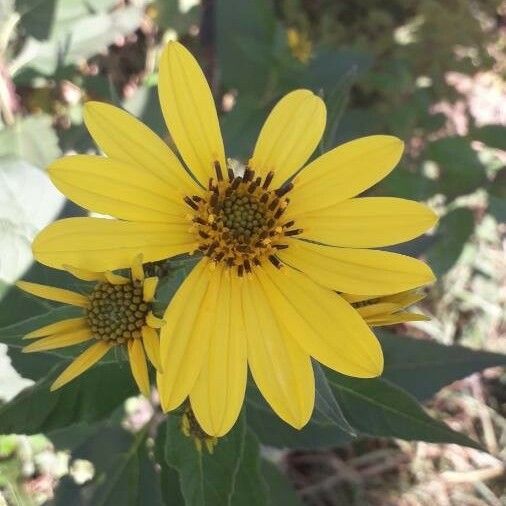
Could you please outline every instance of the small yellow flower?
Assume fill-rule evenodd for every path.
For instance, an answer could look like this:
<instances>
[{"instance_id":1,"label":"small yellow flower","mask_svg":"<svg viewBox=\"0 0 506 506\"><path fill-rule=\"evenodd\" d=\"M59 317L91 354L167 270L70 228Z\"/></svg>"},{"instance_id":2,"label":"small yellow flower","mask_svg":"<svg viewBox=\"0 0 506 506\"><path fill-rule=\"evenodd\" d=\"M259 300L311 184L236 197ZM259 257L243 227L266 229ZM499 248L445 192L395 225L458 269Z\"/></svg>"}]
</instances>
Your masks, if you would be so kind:
<instances>
[{"instance_id":1,"label":"small yellow flower","mask_svg":"<svg viewBox=\"0 0 506 506\"><path fill-rule=\"evenodd\" d=\"M341 296L353 306L370 326L381 326L392 325L412 321L428 321L430 318L422 314L406 311L404 311L407 307L423 299L425 295L417 292L416 290L411 290L400 293L382 296L369 296L371 295L359 296L341 293Z\"/></svg>"},{"instance_id":2,"label":"small yellow flower","mask_svg":"<svg viewBox=\"0 0 506 506\"><path fill-rule=\"evenodd\" d=\"M150 305L153 299L158 281L157 277L146 277L139 257L132 264L130 277L126 277L110 272L98 273L76 268L67 267L68 272L83 280L96 282L87 295L64 289L23 281L18 281L17 286L23 290L39 297L68 304L82 308L82 316L64 320L44 326L27 334L24 339L41 338L22 349L25 353L57 349L91 341L95 341L64 370L51 386L51 390L56 390L80 375L97 362L114 346L123 346L127 348L132 373L141 392L148 397L150 393L150 387L146 355L157 369L161 370L158 329L164 322L152 314Z\"/></svg>"},{"instance_id":3,"label":"small yellow flower","mask_svg":"<svg viewBox=\"0 0 506 506\"><path fill-rule=\"evenodd\" d=\"M312 43L308 35L292 27L287 29L287 39L288 45L293 54L297 59L303 63L306 63L310 60L312 52Z\"/></svg>"},{"instance_id":4,"label":"small yellow flower","mask_svg":"<svg viewBox=\"0 0 506 506\"><path fill-rule=\"evenodd\" d=\"M190 405L188 403L185 407L181 420L181 430L186 437L190 437L193 441L198 452L202 452L203 443L209 453L212 454L216 445L218 444L218 438L209 435L202 429L197 420Z\"/></svg>"},{"instance_id":5,"label":"small yellow flower","mask_svg":"<svg viewBox=\"0 0 506 506\"><path fill-rule=\"evenodd\" d=\"M375 135L348 142L305 165L321 139L326 123L326 105L309 90L294 90L279 101L266 120L247 166L227 163L215 105L208 85L196 60L180 43L169 43L161 55L159 79L160 103L170 134L187 169L162 140L128 113L107 104L88 102L85 108L85 122L91 134L107 157L75 155L58 160L48 168L53 182L63 193L83 207L119 218L115 220L94 218L70 218L53 223L39 234L32 247L38 261L58 269L66 264L98 270L124 268L135 254L142 253L146 261L157 261L179 254L199 252L200 261L181 285L165 312L160 344L164 372L156 376L163 410L174 410L189 397L194 415L206 434L220 437L230 430L238 416L244 399L248 367L266 400L283 420L299 429L307 423L314 408L315 390L311 357L342 374L364 378L377 377L383 370L383 354L377 339L358 312L335 291L376 296L396 293L431 283L435 278L424 262L399 254L373 249L410 240L433 226L437 216L423 204L403 199L383 197L354 198L386 176L400 160L404 144L393 136Z\"/></svg>"}]
</instances>

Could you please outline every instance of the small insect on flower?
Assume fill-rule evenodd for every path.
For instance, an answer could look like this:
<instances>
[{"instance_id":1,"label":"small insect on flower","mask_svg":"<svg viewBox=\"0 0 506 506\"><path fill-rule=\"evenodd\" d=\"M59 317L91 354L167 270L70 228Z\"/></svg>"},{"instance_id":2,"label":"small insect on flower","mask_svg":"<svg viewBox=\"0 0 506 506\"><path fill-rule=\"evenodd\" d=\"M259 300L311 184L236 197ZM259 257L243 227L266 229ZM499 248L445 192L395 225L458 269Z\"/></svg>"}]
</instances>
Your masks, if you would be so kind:
<instances>
[{"instance_id":1,"label":"small insect on flower","mask_svg":"<svg viewBox=\"0 0 506 506\"><path fill-rule=\"evenodd\" d=\"M249 369L264 398L284 421L299 429L309 421L314 407L315 389L312 358L345 375L362 378L376 377L383 372L382 346L358 311L336 291L376 297L406 291L435 281L429 266L414 258L378 249L413 239L433 226L438 218L426 205L395 197L356 197L390 173L402 156L403 141L389 135L375 135L348 142L307 163L326 129L326 108L322 100L307 88L288 93L271 109L250 157L243 165L227 160L212 93L196 60L180 43L169 43L161 54L158 90L161 106L171 137L186 168L166 143L128 113L110 105L88 101L84 114L85 124L105 156L76 155L57 160L47 169L55 185L73 201L89 209L118 219L71 218L55 222L40 233L32 245L37 260L56 269L66 264L102 270L126 267L134 252L142 252L146 261L153 262L181 254L197 253L198 261L170 301L163 318L168 322L160 332L160 349L164 371L156 376L163 411L173 411L189 398L195 419L208 435L219 437L230 431L242 408Z\"/></svg>"},{"instance_id":2,"label":"small insect on flower","mask_svg":"<svg viewBox=\"0 0 506 506\"><path fill-rule=\"evenodd\" d=\"M409 306L423 299L426 296L416 290L410 290L401 293L383 296L355 295L341 293L340 295L352 305L364 319L368 325L373 327L378 326L384 326L413 321L428 321L430 318L422 314L404 310Z\"/></svg>"},{"instance_id":3,"label":"small insect on flower","mask_svg":"<svg viewBox=\"0 0 506 506\"><path fill-rule=\"evenodd\" d=\"M127 350L133 376L142 394L149 397L150 387L146 355L157 370L161 371L158 330L164 321L154 316L151 310L151 303L154 297L158 281L157 277L145 277L140 255L132 264L129 278L112 272L97 273L77 268L66 267L69 273L82 280L95 282L90 292L83 294L68 290L19 280L17 286L26 292L47 299L79 307L83 311L81 316L64 320L44 326L27 334L23 339L39 339L22 349L27 353L57 349L88 342L94 342L85 351L72 361L51 386L51 390L56 390L80 375L106 355L109 350L116 346L124 346Z\"/></svg>"}]
</instances>

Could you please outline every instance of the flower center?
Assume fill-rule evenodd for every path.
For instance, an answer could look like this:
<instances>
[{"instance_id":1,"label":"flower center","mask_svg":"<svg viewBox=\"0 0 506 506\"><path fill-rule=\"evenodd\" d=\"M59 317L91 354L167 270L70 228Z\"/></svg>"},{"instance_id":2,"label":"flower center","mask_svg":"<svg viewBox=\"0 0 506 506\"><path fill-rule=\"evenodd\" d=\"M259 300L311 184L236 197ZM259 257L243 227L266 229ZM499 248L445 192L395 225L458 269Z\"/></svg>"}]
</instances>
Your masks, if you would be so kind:
<instances>
[{"instance_id":1,"label":"flower center","mask_svg":"<svg viewBox=\"0 0 506 506\"><path fill-rule=\"evenodd\" d=\"M116 285L106 282L98 282L89 296L89 306L87 310L87 320L95 338L100 340L113 341L118 344L124 343L130 339L140 338L142 328L145 324L149 306L143 300L143 289L141 283L133 281L125 284Z\"/></svg>"},{"instance_id":2,"label":"flower center","mask_svg":"<svg viewBox=\"0 0 506 506\"><path fill-rule=\"evenodd\" d=\"M192 219L195 231L199 238L199 250L215 262L221 262L231 267L236 267L239 276L251 271L252 267L267 259L280 269L283 265L276 255L277 250L287 248L285 237L301 234L302 230L294 228L294 221L284 221L283 215L289 203L287 195L293 187L290 182L275 190L268 189L275 174L269 172L265 178L255 177L255 172L246 166L243 176L235 176L231 168L228 168L228 181L224 178L220 164L215 162L216 179L211 178L205 197L187 196L184 200L193 210Z\"/></svg>"}]
</instances>

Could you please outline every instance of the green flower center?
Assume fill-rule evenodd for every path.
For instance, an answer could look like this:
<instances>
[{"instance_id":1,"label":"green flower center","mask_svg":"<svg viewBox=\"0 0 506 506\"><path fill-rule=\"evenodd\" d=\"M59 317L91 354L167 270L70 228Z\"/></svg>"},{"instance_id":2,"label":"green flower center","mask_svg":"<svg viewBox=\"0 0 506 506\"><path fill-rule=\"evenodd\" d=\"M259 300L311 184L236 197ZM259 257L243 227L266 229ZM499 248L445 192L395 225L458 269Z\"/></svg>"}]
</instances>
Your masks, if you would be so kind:
<instances>
[{"instance_id":1,"label":"green flower center","mask_svg":"<svg viewBox=\"0 0 506 506\"><path fill-rule=\"evenodd\" d=\"M101 282L96 284L89 297L90 304L87 310L87 317L89 325L95 338L100 340L113 341L120 344L132 339L141 338L141 328L146 324L146 317L149 310L149 305L143 301L143 288L141 282L129 282L125 284L116 285L106 282Z\"/></svg>"},{"instance_id":2,"label":"green flower center","mask_svg":"<svg viewBox=\"0 0 506 506\"><path fill-rule=\"evenodd\" d=\"M235 240L245 243L249 241L252 237L259 236L262 232L268 228L269 213L266 204L261 203L256 197L248 194L242 195L233 194L224 198L222 206L218 213L217 220L223 227L227 227Z\"/></svg>"},{"instance_id":3,"label":"green flower center","mask_svg":"<svg viewBox=\"0 0 506 506\"><path fill-rule=\"evenodd\" d=\"M228 181L224 178L220 164L215 161L216 179L210 178L208 192L204 198L197 196L187 196L184 200L192 208L194 228L199 240L199 249L214 262L237 268L237 274L241 276L267 259L279 268L283 265L277 256L277 251L288 247L286 237L298 235L303 230L294 228L294 221L287 221L283 216L289 203L287 195L294 185L288 183L275 190L268 189L274 176L271 171L264 179L255 176L255 172L246 166L243 176L235 176L232 170L228 168Z\"/></svg>"}]
</instances>

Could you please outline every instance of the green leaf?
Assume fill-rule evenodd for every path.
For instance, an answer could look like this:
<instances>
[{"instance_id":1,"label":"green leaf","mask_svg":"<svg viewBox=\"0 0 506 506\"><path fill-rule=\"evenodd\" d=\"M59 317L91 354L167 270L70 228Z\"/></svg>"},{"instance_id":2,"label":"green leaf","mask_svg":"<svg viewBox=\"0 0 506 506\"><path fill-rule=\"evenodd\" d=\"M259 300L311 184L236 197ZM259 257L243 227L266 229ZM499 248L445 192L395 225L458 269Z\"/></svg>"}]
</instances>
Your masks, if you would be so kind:
<instances>
[{"instance_id":1,"label":"green leaf","mask_svg":"<svg viewBox=\"0 0 506 506\"><path fill-rule=\"evenodd\" d=\"M319 47L313 56L307 68L302 75L300 85L314 90L318 90L322 89L328 93L335 89L336 83L343 79L346 83L347 76L352 76L359 77L369 69L372 63L372 57L370 54L352 49L337 49L330 47Z\"/></svg>"},{"instance_id":2,"label":"green leaf","mask_svg":"<svg viewBox=\"0 0 506 506\"><path fill-rule=\"evenodd\" d=\"M279 506L283 505L288 506L303 506L302 502L297 495L292 485L286 477L280 472L276 466L268 461L264 460L262 463L263 476L267 483L269 491L269 506Z\"/></svg>"},{"instance_id":3,"label":"green leaf","mask_svg":"<svg viewBox=\"0 0 506 506\"><path fill-rule=\"evenodd\" d=\"M0 407L0 433L21 433L32 434L51 431L73 424L90 423L105 418L119 406L125 399L138 393L137 388L133 380L127 363L100 363L90 369L67 385L54 392L50 392L49 387L63 368L57 366L47 376L28 388L19 393L14 399Z\"/></svg>"},{"instance_id":4,"label":"green leaf","mask_svg":"<svg viewBox=\"0 0 506 506\"><path fill-rule=\"evenodd\" d=\"M170 416L166 423L167 432L165 457L168 465L177 470L179 476L180 484L186 506L225 506L230 505L245 448L245 428L244 417L240 418L233 429L225 437L221 438L212 455L207 454L204 448L200 453L196 448L192 439L183 436L180 427L180 418L176 416Z\"/></svg>"},{"instance_id":5,"label":"green leaf","mask_svg":"<svg viewBox=\"0 0 506 506\"><path fill-rule=\"evenodd\" d=\"M19 24L21 30L39 40L47 39L52 29L54 19L57 0L16 0L15 5L16 11L20 14L21 18Z\"/></svg>"},{"instance_id":6,"label":"green leaf","mask_svg":"<svg viewBox=\"0 0 506 506\"><path fill-rule=\"evenodd\" d=\"M240 93L252 93L256 97L261 96L267 86L272 68L272 54L276 31L276 20L272 4L266 0L258 0L254 2L247 0L218 0L216 8L216 43L221 77L225 88L236 88Z\"/></svg>"},{"instance_id":7,"label":"green leaf","mask_svg":"<svg viewBox=\"0 0 506 506\"><path fill-rule=\"evenodd\" d=\"M65 305L57 307L52 306L48 304L43 304L41 308L43 312L24 319L10 325L0 328L0 341L19 348L27 344L27 341L21 341L22 337L32 331L51 323L70 318L80 316L84 313L79 307ZM61 351L56 350L53 352L60 356ZM44 299L36 299L42 301Z\"/></svg>"},{"instance_id":8,"label":"green leaf","mask_svg":"<svg viewBox=\"0 0 506 506\"><path fill-rule=\"evenodd\" d=\"M245 436L244 447L239 469L236 478L235 486L230 503L231 506L268 506L268 489L261 471L260 446L257 438L251 430L248 430Z\"/></svg>"},{"instance_id":9,"label":"green leaf","mask_svg":"<svg viewBox=\"0 0 506 506\"><path fill-rule=\"evenodd\" d=\"M179 0L157 0L156 4L158 11L157 24L164 29L171 28L179 34L186 34L190 29L192 25L200 25L201 5L195 5L184 13L181 9L181 6Z\"/></svg>"},{"instance_id":10,"label":"green leaf","mask_svg":"<svg viewBox=\"0 0 506 506\"><path fill-rule=\"evenodd\" d=\"M490 124L475 129L471 132L470 136L474 139L482 142L488 146L495 149L502 150L506 150L506 126L502 125Z\"/></svg>"},{"instance_id":11,"label":"green leaf","mask_svg":"<svg viewBox=\"0 0 506 506\"><path fill-rule=\"evenodd\" d=\"M320 146L320 153L323 153L335 147L337 143L337 132L344 112L349 102L351 88L356 81L357 77L357 67L352 67L339 79L335 85L323 98L327 108L327 121L326 128Z\"/></svg>"},{"instance_id":12,"label":"green leaf","mask_svg":"<svg viewBox=\"0 0 506 506\"><path fill-rule=\"evenodd\" d=\"M471 374L489 367L506 366L506 355L474 350L456 345L448 346L432 341L411 338L407 336L394 334L381 329L378 334L384 352L385 362L384 378L404 389L419 400L427 400L443 387Z\"/></svg>"},{"instance_id":13,"label":"green leaf","mask_svg":"<svg viewBox=\"0 0 506 506\"><path fill-rule=\"evenodd\" d=\"M180 485L178 472L173 468L168 465L165 456L166 443L168 430L167 429L166 422L159 424L158 428L155 443L154 455L157 463L160 469L160 481L161 493L165 504L172 506L185 506L184 498L183 498Z\"/></svg>"},{"instance_id":14,"label":"green leaf","mask_svg":"<svg viewBox=\"0 0 506 506\"><path fill-rule=\"evenodd\" d=\"M488 190L489 194L488 198L489 204L488 212L494 216L499 223L506 222L506 168L502 168L496 172L493 182L489 186Z\"/></svg>"},{"instance_id":15,"label":"green leaf","mask_svg":"<svg viewBox=\"0 0 506 506\"><path fill-rule=\"evenodd\" d=\"M71 458L88 460L93 463L95 470L93 480L81 487L77 486L68 479L62 481L57 489L54 506L74 505L79 506L107 506L111 505L148 506L162 506L159 490L158 478L155 473L154 465L147 454L146 441L148 425L136 434L131 434L115 424L102 424L98 426L98 430L82 444L73 450Z\"/></svg>"},{"instance_id":16,"label":"green leaf","mask_svg":"<svg viewBox=\"0 0 506 506\"><path fill-rule=\"evenodd\" d=\"M51 162L58 158L61 154L58 144L58 138L52 126L52 120L51 116L44 114L38 114L19 119L13 125L0 130L0 157L13 157L23 159L35 166L40 168L44 168Z\"/></svg>"},{"instance_id":17,"label":"green leaf","mask_svg":"<svg viewBox=\"0 0 506 506\"><path fill-rule=\"evenodd\" d=\"M267 112L263 106L258 103L258 98L245 95L238 97L237 102L233 109L221 118L221 125L227 150L231 157L240 160L246 160L251 154L252 147L254 146L263 123L267 116Z\"/></svg>"},{"instance_id":18,"label":"green leaf","mask_svg":"<svg viewBox=\"0 0 506 506\"><path fill-rule=\"evenodd\" d=\"M142 85L133 94L123 101L122 107L135 116L150 128L163 138L166 134L167 127L162 114L158 98L157 86Z\"/></svg>"},{"instance_id":19,"label":"green leaf","mask_svg":"<svg viewBox=\"0 0 506 506\"><path fill-rule=\"evenodd\" d=\"M313 368L315 376L315 387L316 391L315 398L315 412L326 418L330 423L335 425L340 429L348 433L352 436L356 436L356 432L345 417L339 405L336 400L323 370L319 363L313 360Z\"/></svg>"},{"instance_id":20,"label":"green leaf","mask_svg":"<svg viewBox=\"0 0 506 506\"><path fill-rule=\"evenodd\" d=\"M329 417L315 409L310 422L300 430L294 429L279 418L261 396L256 387L249 384L247 394L247 408L246 412L248 425L254 432L262 444L278 447L303 448L317 448L335 446L347 443L352 440L352 436L338 427Z\"/></svg>"},{"instance_id":21,"label":"green leaf","mask_svg":"<svg viewBox=\"0 0 506 506\"><path fill-rule=\"evenodd\" d=\"M462 137L447 137L434 141L428 145L424 158L436 162L440 170L439 179L439 185L440 191L450 198L473 192L483 184L485 180L485 170L477 155L476 151L471 147L469 139Z\"/></svg>"},{"instance_id":22,"label":"green leaf","mask_svg":"<svg viewBox=\"0 0 506 506\"><path fill-rule=\"evenodd\" d=\"M428 178L417 172L410 172L407 168L400 166L394 170L382 181L369 192L370 195L378 195L382 196L386 195L394 197L405 198L416 200L427 200L437 192L437 185L435 181Z\"/></svg>"},{"instance_id":23,"label":"green leaf","mask_svg":"<svg viewBox=\"0 0 506 506\"><path fill-rule=\"evenodd\" d=\"M132 33L139 27L143 16L143 9L132 5L107 12L97 9L101 3L94 0L92 5L86 0L75 0L68 2L58 2L58 8L55 15L52 31L49 38L41 43L30 38L35 56L25 67L47 76L53 75L59 67L76 64L81 60L86 59L104 50L120 36ZM107 5L108 1L102 4Z\"/></svg>"},{"instance_id":24,"label":"green leaf","mask_svg":"<svg viewBox=\"0 0 506 506\"><path fill-rule=\"evenodd\" d=\"M345 415L352 425L364 434L380 437L393 437L401 439L443 443L452 443L481 449L480 445L464 435L454 431L445 424L430 417L412 396L398 387L383 378L361 379L347 377L328 370L327 375L332 388Z\"/></svg>"},{"instance_id":25,"label":"green leaf","mask_svg":"<svg viewBox=\"0 0 506 506\"><path fill-rule=\"evenodd\" d=\"M154 313L163 314L168 305L175 294L179 287L201 258L197 255L193 255L177 259L166 261L162 269L167 272L162 275L161 280L157 289L156 298L153 304Z\"/></svg>"},{"instance_id":26,"label":"green leaf","mask_svg":"<svg viewBox=\"0 0 506 506\"><path fill-rule=\"evenodd\" d=\"M466 244L474 229L474 217L472 211L466 208L458 208L445 215L440 221L435 234L435 244L430 248L426 252L428 262L434 271L437 277L440 277L450 270L458 260Z\"/></svg>"}]
</instances>

